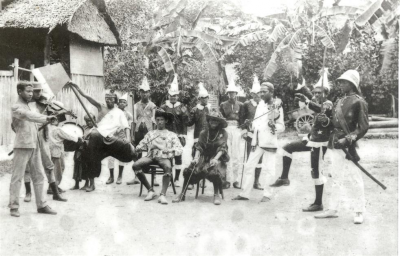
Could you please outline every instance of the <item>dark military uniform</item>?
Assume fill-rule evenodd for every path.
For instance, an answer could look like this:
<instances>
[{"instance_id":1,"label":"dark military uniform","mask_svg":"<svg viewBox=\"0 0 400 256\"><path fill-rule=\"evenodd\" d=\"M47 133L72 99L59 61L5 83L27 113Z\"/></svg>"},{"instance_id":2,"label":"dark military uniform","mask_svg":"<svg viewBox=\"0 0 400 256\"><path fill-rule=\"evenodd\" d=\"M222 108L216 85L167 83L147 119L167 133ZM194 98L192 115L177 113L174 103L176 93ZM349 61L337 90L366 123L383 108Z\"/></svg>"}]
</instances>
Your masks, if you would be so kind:
<instances>
[{"instance_id":1,"label":"dark military uniform","mask_svg":"<svg viewBox=\"0 0 400 256\"><path fill-rule=\"evenodd\" d=\"M208 126L206 118L206 115L209 114L210 110L210 105L204 106L200 104L198 104L190 110L189 120L186 126L190 126L194 125L194 142L198 142L199 135L202 130L207 130Z\"/></svg>"},{"instance_id":2,"label":"dark military uniform","mask_svg":"<svg viewBox=\"0 0 400 256\"><path fill-rule=\"evenodd\" d=\"M166 101L166 103L160 107L166 112L173 113L174 118L172 123L168 122L166 128L170 131L176 133L183 147L186 145L186 140L185 136L187 135L187 126L189 119L189 114L187 109L184 105L179 102L174 103L173 105L170 101ZM182 155L174 156L175 162L175 168L177 172L177 175L175 175L175 180L178 180L179 174L180 169L181 171L182 165Z\"/></svg>"},{"instance_id":3,"label":"dark military uniform","mask_svg":"<svg viewBox=\"0 0 400 256\"><path fill-rule=\"evenodd\" d=\"M336 143L339 139L346 138L346 145L344 145L353 156L359 160L355 150L357 141L367 133L369 127L368 120L368 106L364 99L355 93L351 94L339 99L335 103L330 120L333 130L329 138L328 150L327 154L331 159L330 173L332 176L332 187L344 187L345 181L350 181L353 187L351 196L355 198L353 206L356 213L365 211L365 202L363 178L360 170L350 161L346 160L346 156L341 148L341 144ZM336 191L331 193L331 198L329 208L331 210L337 210L342 195L341 194L342 188Z\"/></svg>"}]
</instances>

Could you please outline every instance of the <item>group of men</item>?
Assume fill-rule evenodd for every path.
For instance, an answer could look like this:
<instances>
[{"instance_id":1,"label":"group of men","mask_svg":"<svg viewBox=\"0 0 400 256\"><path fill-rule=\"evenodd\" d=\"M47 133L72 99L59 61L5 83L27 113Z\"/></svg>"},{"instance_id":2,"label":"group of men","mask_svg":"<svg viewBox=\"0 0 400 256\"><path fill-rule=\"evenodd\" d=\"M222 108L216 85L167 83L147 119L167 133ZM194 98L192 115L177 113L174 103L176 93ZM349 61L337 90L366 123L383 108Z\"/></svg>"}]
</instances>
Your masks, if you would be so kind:
<instances>
[{"instance_id":1,"label":"group of men","mask_svg":"<svg viewBox=\"0 0 400 256\"><path fill-rule=\"evenodd\" d=\"M356 142L368 131L367 104L359 95L359 74L353 70L348 70L338 80L344 95L334 105L326 99L328 93L324 87L315 87L313 97L297 93L297 98L316 113L310 134L301 141L289 143L283 147L283 168L281 177L274 182L275 174L275 163L278 147L278 133L285 131L284 116L281 99L274 97L274 85L268 82L260 84L256 80L251 91L251 99L242 104L237 99L238 89L233 83L229 85L227 91L229 99L220 104L219 111L227 122L229 163L222 187L226 190L232 186L243 191L232 200L248 200L252 189L264 190L261 202L269 202L273 196L273 188L290 184L288 177L293 152L311 151L311 175L315 182L316 200L303 211L323 211L322 198L323 186L327 179L322 174L320 162L327 151L334 159L331 165L337 171L333 175L334 185L343 187L342 181L345 175L350 174L357 187L357 202L355 223L362 223L365 205L364 192L361 174L346 158L341 148L348 148L353 160L359 160L355 150ZM96 122L91 114L85 117L85 121L98 123L83 137L85 152L82 156L87 163L85 191L90 192L95 190L95 178L100 176L102 160L108 157L115 158L121 162L117 183L120 184L124 165L134 160L132 167L138 180L129 181L128 184L142 183L148 191L145 201L154 200L157 195L143 173L152 164L158 164L164 171L159 203L167 205L166 191L172 181L178 187L180 173L183 168L182 153L187 140L187 127L194 125L194 144L198 140L200 132L208 128L207 116L212 110L208 103L209 95L203 84L199 84L198 104L189 111L185 105L180 102L177 75L170 87L168 100L159 109L150 99L150 88L146 77L139 88L140 101L135 104L133 116L125 110L127 103L126 97L118 98L113 92L105 95L106 105L88 95L75 84L70 84L98 110ZM16 132L15 153L10 192L11 216L19 216L18 207L18 197L23 171L27 165L31 166L32 179L35 189L38 212L56 214L46 203L40 191L44 179L41 158L41 141L36 123L45 123L54 118L32 111L29 105L32 100L33 87L28 83L19 83L17 88L19 96L17 103L12 107L13 123ZM337 218L337 204L333 205L315 218ZM110 161L110 176L106 184L114 183L113 161ZM259 182L261 172L265 177L264 189ZM77 181L75 189L80 188ZM175 168L175 180L172 172ZM344 172L343 167L350 170ZM56 199L58 194L54 192Z\"/></svg>"}]
</instances>

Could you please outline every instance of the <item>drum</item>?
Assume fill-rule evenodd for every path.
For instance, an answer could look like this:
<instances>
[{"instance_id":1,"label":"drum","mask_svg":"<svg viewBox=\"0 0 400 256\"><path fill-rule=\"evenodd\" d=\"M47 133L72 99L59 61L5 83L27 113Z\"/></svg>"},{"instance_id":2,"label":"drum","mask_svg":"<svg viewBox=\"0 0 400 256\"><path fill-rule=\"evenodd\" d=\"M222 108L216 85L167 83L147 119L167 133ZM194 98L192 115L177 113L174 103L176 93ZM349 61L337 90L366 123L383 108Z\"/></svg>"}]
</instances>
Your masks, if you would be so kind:
<instances>
[{"instance_id":1,"label":"drum","mask_svg":"<svg viewBox=\"0 0 400 256\"><path fill-rule=\"evenodd\" d=\"M67 122L62 125L61 129L65 132L71 135L73 135L79 137L83 137L84 131L83 127L78 124L76 124L72 122ZM78 150L79 146L78 144L72 141L64 140L64 151L67 152L72 152Z\"/></svg>"}]
</instances>

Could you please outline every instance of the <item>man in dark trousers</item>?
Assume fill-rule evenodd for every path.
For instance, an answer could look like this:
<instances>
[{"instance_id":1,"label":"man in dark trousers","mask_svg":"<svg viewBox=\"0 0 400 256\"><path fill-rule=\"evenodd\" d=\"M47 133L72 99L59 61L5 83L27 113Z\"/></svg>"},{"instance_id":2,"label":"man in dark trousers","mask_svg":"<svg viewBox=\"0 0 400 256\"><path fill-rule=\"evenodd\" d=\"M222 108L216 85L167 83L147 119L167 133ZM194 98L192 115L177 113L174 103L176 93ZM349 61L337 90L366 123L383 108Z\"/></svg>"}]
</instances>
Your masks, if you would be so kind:
<instances>
[{"instance_id":1,"label":"man in dark trousers","mask_svg":"<svg viewBox=\"0 0 400 256\"><path fill-rule=\"evenodd\" d=\"M19 197L21 184L27 165L29 165L34 188L37 210L39 213L50 214L58 214L48 206L43 195L44 177L44 173L41 156L40 143L37 124L44 124L49 122L56 116L48 116L40 114L32 110L28 104L32 100L33 92L33 87L31 83L25 82L18 82L17 86L18 98L17 102L12 107L12 127L14 128L16 135L14 145L14 154L10 187L10 199L9 206L11 216L18 217L20 216L19 210Z\"/></svg>"},{"instance_id":2,"label":"man in dark trousers","mask_svg":"<svg viewBox=\"0 0 400 256\"><path fill-rule=\"evenodd\" d=\"M332 103L325 98L329 92L326 87L317 86L313 89L314 96L311 101L304 94L298 93L296 95L302 103L315 112L313 125L309 134L301 140L290 142L283 146L283 167L281 176L277 181L269 186L274 187L287 186L291 183L288 178L292 160L292 154L296 152L302 152L311 151L311 175L314 181L316 198L314 202L309 206L303 209L304 212L310 212L323 210L322 198L324 185L327 179L323 176L320 164L320 160L326 152L329 138L332 128L329 122L323 121L323 117L331 114L332 108Z\"/></svg>"},{"instance_id":3,"label":"man in dark trousers","mask_svg":"<svg viewBox=\"0 0 400 256\"><path fill-rule=\"evenodd\" d=\"M171 122L167 122L166 127L168 130L176 133L183 147L186 145L187 128L187 124L189 120L189 114L187 108L182 104L178 101L179 97L179 92L177 79L177 75L175 75L174 79L168 92L169 96L169 100L168 100L160 107L166 112L172 114L174 118ZM182 155L178 155L174 157L175 162L174 166L175 170L175 175L174 179L175 187L179 187L179 176L182 169Z\"/></svg>"}]
</instances>

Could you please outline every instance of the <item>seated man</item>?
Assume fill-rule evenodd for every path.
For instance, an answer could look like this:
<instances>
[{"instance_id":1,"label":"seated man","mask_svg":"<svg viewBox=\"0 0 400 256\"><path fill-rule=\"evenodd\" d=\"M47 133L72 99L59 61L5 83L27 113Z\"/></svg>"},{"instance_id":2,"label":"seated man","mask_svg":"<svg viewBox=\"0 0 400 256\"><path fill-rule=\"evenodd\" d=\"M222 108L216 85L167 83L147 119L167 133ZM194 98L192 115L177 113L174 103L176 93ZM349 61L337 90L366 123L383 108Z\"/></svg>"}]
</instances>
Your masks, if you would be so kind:
<instances>
[{"instance_id":1,"label":"seated man","mask_svg":"<svg viewBox=\"0 0 400 256\"><path fill-rule=\"evenodd\" d=\"M151 187L142 171L143 167L147 167L152 164L157 164L164 170L164 174L162 184L162 188L158 202L162 204L168 204L165 196L172 174L172 158L182 154L183 148L176 134L166 129L166 123L173 121L173 114L161 110L157 110L155 114L157 129L148 132L138 145L136 149L137 151L142 150L147 150L148 152L147 156L143 157L134 163L132 167L137 177L148 190L148 193L144 201L150 201L156 197L155 190Z\"/></svg>"}]
</instances>

